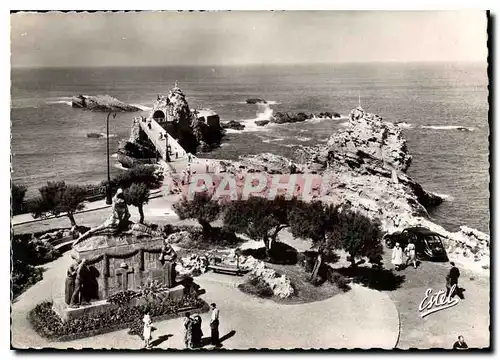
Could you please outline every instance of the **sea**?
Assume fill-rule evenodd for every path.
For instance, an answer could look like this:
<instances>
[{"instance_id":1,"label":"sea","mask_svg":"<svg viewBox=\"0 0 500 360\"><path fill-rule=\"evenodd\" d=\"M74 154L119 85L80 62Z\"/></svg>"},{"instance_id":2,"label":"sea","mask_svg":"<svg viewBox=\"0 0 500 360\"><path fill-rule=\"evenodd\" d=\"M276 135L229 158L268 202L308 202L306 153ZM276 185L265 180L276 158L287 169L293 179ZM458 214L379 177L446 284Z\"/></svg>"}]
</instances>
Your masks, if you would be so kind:
<instances>
[{"instance_id":1,"label":"sea","mask_svg":"<svg viewBox=\"0 0 500 360\"><path fill-rule=\"evenodd\" d=\"M11 72L11 131L12 181L28 186L27 198L35 196L38 188L48 181L63 180L69 183L99 183L107 177L106 152L106 138L88 138L87 133L106 133L106 114L71 108L71 97L76 94L91 95L107 94L125 102L139 106L144 111L137 113L118 113L116 118L110 118L110 153L115 154L120 140L128 138L133 117L141 115L147 116L158 94L167 94L176 81L185 94L191 108L208 108L217 112L223 121L237 120L247 126L243 131L229 130L220 148L200 156L223 159L237 159L239 155L266 152L290 156L298 146L326 143L331 134L345 126L347 114L360 103L366 111L378 114L386 120L400 123L414 161L407 173L429 190L445 196L446 201L430 213L433 220L452 232L458 230L460 225L466 225L488 233L490 224L489 199L489 162L488 79L486 63L360 63L357 64L263 65L240 66L72 68L13 68ZM336 121L313 119L300 123L257 127L253 121L267 119L276 111L313 112L336 111L344 116ZM124 170L112 154L111 175ZM264 105L245 103L246 98L261 98L268 102Z\"/></svg>"}]
</instances>

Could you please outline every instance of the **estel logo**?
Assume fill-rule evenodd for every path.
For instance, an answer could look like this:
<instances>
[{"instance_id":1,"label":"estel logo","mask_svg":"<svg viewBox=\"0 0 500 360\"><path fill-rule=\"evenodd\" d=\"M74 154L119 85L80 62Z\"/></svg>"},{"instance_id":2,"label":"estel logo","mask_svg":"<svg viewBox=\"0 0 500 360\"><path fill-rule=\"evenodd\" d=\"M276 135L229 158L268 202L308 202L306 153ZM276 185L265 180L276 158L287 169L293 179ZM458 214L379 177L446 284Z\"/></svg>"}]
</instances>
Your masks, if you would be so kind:
<instances>
[{"instance_id":1,"label":"estel logo","mask_svg":"<svg viewBox=\"0 0 500 360\"><path fill-rule=\"evenodd\" d=\"M433 290L431 288L427 288L424 299L420 302L419 309L422 318L432 313L452 307L456 305L460 300L456 298L454 299L450 298L455 291L457 285L453 285L450 290L449 294L446 296L446 290L442 289L436 293L432 294Z\"/></svg>"}]
</instances>

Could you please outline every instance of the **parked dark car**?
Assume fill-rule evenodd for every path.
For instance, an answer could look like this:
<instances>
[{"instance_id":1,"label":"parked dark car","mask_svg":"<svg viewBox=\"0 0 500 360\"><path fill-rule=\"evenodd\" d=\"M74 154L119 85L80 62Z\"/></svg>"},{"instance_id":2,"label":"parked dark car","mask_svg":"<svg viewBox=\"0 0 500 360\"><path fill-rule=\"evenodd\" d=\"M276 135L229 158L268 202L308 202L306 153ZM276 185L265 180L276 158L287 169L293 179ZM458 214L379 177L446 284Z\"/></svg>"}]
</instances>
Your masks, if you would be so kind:
<instances>
[{"instance_id":1,"label":"parked dark car","mask_svg":"<svg viewBox=\"0 0 500 360\"><path fill-rule=\"evenodd\" d=\"M387 247L393 248L398 241L403 250L407 246L410 239L412 239L415 245L417 257L422 260L443 261L448 261L448 257L442 240L443 238L441 235L423 227L412 227L394 233L385 235L384 240Z\"/></svg>"}]
</instances>

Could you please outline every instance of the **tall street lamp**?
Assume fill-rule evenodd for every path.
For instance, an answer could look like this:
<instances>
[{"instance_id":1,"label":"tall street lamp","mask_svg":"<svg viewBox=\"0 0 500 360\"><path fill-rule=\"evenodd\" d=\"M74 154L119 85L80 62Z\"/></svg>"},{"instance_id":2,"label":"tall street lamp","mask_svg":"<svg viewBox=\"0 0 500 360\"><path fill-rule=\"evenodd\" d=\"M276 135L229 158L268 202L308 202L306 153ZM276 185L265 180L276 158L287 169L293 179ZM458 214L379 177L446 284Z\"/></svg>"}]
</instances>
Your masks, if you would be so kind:
<instances>
[{"instance_id":1,"label":"tall street lamp","mask_svg":"<svg viewBox=\"0 0 500 360\"><path fill-rule=\"evenodd\" d=\"M111 182L110 175L109 146L109 118L112 113L114 118L116 117L116 113L110 112L109 112L107 116L106 124L106 128L107 150L107 174L106 195L106 202L107 206L112 204Z\"/></svg>"}]
</instances>

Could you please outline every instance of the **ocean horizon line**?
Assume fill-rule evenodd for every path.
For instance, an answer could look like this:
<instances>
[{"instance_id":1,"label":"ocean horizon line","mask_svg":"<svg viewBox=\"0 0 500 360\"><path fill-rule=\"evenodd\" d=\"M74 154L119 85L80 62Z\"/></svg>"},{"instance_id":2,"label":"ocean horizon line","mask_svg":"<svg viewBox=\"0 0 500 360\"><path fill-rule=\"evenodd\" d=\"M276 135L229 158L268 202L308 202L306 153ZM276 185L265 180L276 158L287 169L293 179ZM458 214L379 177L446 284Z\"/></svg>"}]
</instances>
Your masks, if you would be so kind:
<instances>
[{"instance_id":1,"label":"ocean horizon line","mask_svg":"<svg viewBox=\"0 0 500 360\"><path fill-rule=\"evenodd\" d=\"M75 65L53 66L43 66L33 65L27 66L23 65L11 66L11 70L36 69L95 69L100 68L104 69L117 68L212 68L217 67L221 68L250 67L281 67L310 66L359 65L381 64L394 65L418 64L421 65L456 64L481 65L487 65L487 61L467 60L437 60L435 61L340 61L336 62L286 63L259 63L225 64L191 64L141 65L142 64L134 65Z\"/></svg>"}]
</instances>

